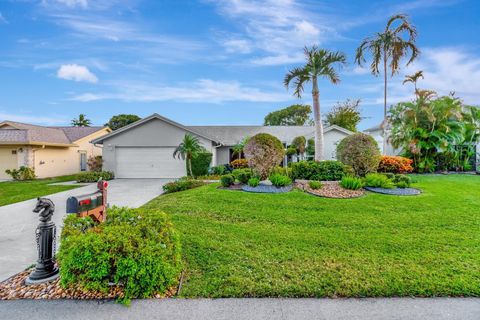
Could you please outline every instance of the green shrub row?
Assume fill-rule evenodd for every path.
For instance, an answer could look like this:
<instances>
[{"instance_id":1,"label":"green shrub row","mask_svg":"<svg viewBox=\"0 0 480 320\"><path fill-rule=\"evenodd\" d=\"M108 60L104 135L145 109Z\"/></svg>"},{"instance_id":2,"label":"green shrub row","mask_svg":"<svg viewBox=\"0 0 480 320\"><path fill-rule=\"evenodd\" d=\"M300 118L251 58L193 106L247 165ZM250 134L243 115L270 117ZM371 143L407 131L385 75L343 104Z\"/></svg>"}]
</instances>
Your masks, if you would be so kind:
<instances>
[{"instance_id":1,"label":"green shrub row","mask_svg":"<svg viewBox=\"0 0 480 320\"><path fill-rule=\"evenodd\" d=\"M140 209L118 208L114 207L109 210L106 221L96 226L90 218L79 218L74 215L68 215L64 222L61 238L61 245L57 258L60 268L61 286L80 285L83 289L105 292L109 291L110 283L118 284L123 288L124 296L119 298L121 302L127 303L133 298L148 298L157 293L164 293L177 284L182 267L180 243L179 238L166 214L156 211L147 211Z\"/></svg>"},{"instance_id":2,"label":"green shrub row","mask_svg":"<svg viewBox=\"0 0 480 320\"><path fill-rule=\"evenodd\" d=\"M204 182L198 180L190 179L180 179L180 180L169 182L164 185L163 186L163 190L165 194L176 192L183 191L194 188L204 185Z\"/></svg>"},{"instance_id":3,"label":"green shrub row","mask_svg":"<svg viewBox=\"0 0 480 320\"><path fill-rule=\"evenodd\" d=\"M311 180L324 181L336 181L341 179L348 171L348 167L338 161L327 160L318 162L314 161L302 161L291 164L291 175L293 179Z\"/></svg>"},{"instance_id":4,"label":"green shrub row","mask_svg":"<svg viewBox=\"0 0 480 320\"><path fill-rule=\"evenodd\" d=\"M95 171L91 171L87 172L83 172L76 175L76 180L77 182L82 183L97 182L100 178L103 180L110 180L114 178L114 176L113 172L107 171L93 172Z\"/></svg>"}]
</instances>

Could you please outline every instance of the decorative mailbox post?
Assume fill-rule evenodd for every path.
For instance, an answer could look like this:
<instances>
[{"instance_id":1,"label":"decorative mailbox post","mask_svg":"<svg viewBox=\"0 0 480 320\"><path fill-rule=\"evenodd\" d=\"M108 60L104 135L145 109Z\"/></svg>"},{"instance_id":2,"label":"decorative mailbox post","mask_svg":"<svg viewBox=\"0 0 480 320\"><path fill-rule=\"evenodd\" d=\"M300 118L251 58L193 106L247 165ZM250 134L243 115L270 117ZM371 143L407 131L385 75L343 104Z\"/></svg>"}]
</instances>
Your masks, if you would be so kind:
<instances>
[{"instance_id":1,"label":"decorative mailbox post","mask_svg":"<svg viewBox=\"0 0 480 320\"><path fill-rule=\"evenodd\" d=\"M38 213L40 222L36 230L36 238L38 254L38 258L35 270L32 272L26 280L26 284L33 284L46 282L57 278L59 271L55 265L54 260L56 237L56 227L53 221L51 221L55 208L53 202L47 198L38 198L37 203L33 211L33 212Z\"/></svg>"},{"instance_id":2,"label":"decorative mailbox post","mask_svg":"<svg viewBox=\"0 0 480 320\"><path fill-rule=\"evenodd\" d=\"M99 180L97 184L98 189L96 192L89 194L74 197L74 196L67 198L67 213L76 214L80 217L84 217L89 216L96 222L101 222L105 221L106 217L107 209L107 193L108 183L107 181Z\"/></svg>"}]
</instances>

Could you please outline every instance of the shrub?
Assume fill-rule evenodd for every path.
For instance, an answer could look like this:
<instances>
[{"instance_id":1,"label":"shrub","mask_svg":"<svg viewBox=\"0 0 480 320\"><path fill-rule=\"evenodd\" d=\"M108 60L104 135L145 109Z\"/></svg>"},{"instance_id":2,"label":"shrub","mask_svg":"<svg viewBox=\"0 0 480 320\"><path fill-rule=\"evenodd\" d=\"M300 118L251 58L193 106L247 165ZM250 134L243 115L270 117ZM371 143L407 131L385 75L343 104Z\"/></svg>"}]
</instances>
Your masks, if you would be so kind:
<instances>
[{"instance_id":1,"label":"shrub","mask_svg":"<svg viewBox=\"0 0 480 320\"><path fill-rule=\"evenodd\" d=\"M404 157L398 156L382 156L378 168L378 172L395 173L393 174L404 173L409 173L413 171L413 160Z\"/></svg>"},{"instance_id":2,"label":"shrub","mask_svg":"<svg viewBox=\"0 0 480 320\"><path fill-rule=\"evenodd\" d=\"M314 161L302 161L291 164L291 168L292 172L291 175L293 179L315 180L322 181L333 181L340 180L345 174L346 166L337 161L327 160L325 161L316 162Z\"/></svg>"},{"instance_id":3,"label":"shrub","mask_svg":"<svg viewBox=\"0 0 480 320\"><path fill-rule=\"evenodd\" d=\"M113 172L108 171L104 171L96 172L92 171L90 172L86 172L80 173L76 175L76 181L82 183L97 182L100 178L103 180L110 180L114 178L114 176Z\"/></svg>"},{"instance_id":4,"label":"shrub","mask_svg":"<svg viewBox=\"0 0 480 320\"><path fill-rule=\"evenodd\" d=\"M246 159L235 159L237 160L233 160L230 164L234 169L239 169L248 168L248 160Z\"/></svg>"},{"instance_id":5,"label":"shrub","mask_svg":"<svg viewBox=\"0 0 480 320\"><path fill-rule=\"evenodd\" d=\"M292 181L289 177L279 174L271 174L269 177L269 179L274 186L279 187L283 187L291 184L292 182Z\"/></svg>"},{"instance_id":6,"label":"shrub","mask_svg":"<svg viewBox=\"0 0 480 320\"><path fill-rule=\"evenodd\" d=\"M201 181L192 179L180 179L180 180L169 182L164 185L163 186L163 190L165 194L182 191L183 191L201 186L205 184Z\"/></svg>"},{"instance_id":7,"label":"shrub","mask_svg":"<svg viewBox=\"0 0 480 320\"><path fill-rule=\"evenodd\" d=\"M309 187L314 190L316 190L322 188L322 183L320 181L312 180L313 181L309 181Z\"/></svg>"},{"instance_id":8,"label":"shrub","mask_svg":"<svg viewBox=\"0 0 480 320\"><path fill-rule=\"evenodd\" d=\"M177 283L182 266L179 236L174 229L167 215L161 212L138 209L120 208L113 207L109 210L106 222L97 225L89 218L81 218L69 214L64 221L64 226L61 237L61 245L57 258L60 268L61 286L80 285L83 289L108 292L110 282L121 285L124 296L120 298L121 302L128 303L131 298L148 298L157 293L164 293Z\"/></svg>"},{"instance_id":9,"label":"shrub","mask_svg":"<svg viewBox=\"0 0 480 320\"><path fill-rule=\"evenodd\" d=\"M102 156L98 155L96 156L90 156L87 161L87 164L90 171L101 172L102 170L103 164L103 160Z\"/></svg>"},{"instance_id":10,"label":"shrub","mask_svg":"<svg viewBox=\"0 0 480 320\"><path fill-rule=\"evenodd\" d=\"M357 176L364 176L368 173L374 172L377 170L380 160L380 152L376 141L369 135L362 133L356 133L341 140L337 147L337 159L343 163L352 167Z\"/></svg>"},{"instance_id":11,"label":"shrub","mask_svg":"<svg viewBox=\"0 0 480 320\"><path fill-rule=\"evenodd\" d=\"M259 185L260 181L261 180L257 177L253 177L248 180L248 185L251 187L257 187Z\"/></svg>"},{"instance_id":12,"label":"shrub","mask_svg":"<svg viewBox=\"0 0 480 320\"><path fill-rule=\"evenodd\" d=\"M343 189L353 190L357 190L363 187L362 179L354 176L346 176L344 177L343 177L340 183L341 187L345 188Z\"/></svg>"},{"instance_id":13,"label":"shrub","mask_svg":"<svg viewBox=\"0 0 480 320\"><path fill-rule=\"evenodd\" d=\"M305 153L306 149L306 146L307 142L305 137L303 136L297 136L292 140L291 147L293 147L295 148L297 153L300 154L301 154Z\"/></svg>"},{"instance_id":14,"label":"shrub","mask_svg":"<svg viewBox=\"0 0 480 320\"><path fill-rule=\"evenodd\" d=\"M220 166L215 166L210 168L209 171L210 174L217 175L222 175L226 172L226 168L225 165L218 165Z\"/></svg>"},{"instance_id":15,"label":"shrub","mask_svg":"<svg viewBox=\"0 0 480 320\"><path fill-rule=\"evenodd\" d=\"M206 152L202 152L193 156L191 161L192 171L194 177L205 175L207 175L212 159L212 153Z\"/></svg>"},{"instance_id":16,"label":"shrub","mask_svg":"<svg viewBox=\"0 0 480 320\"><path fill-rule=\"evenodd\" d=\"M292 176L292 169L288 167L276 166L271 170L270 174L276 173L290 177Z\"/></svg>"},{"instance_id":17,"label":"shrub","mask_svg":"<svg viewBox=\"0 0 480 320\"><path fill-rule=\"evenodd\" d=\"M23 166L22 166L18 169L9 169L5 170L5 173L11 176L13 180L18 180L16 181L23 180L32 180L36 178L35 173L35 171L31 168Z\"/></svg>"},{"instance_id":18,"label":"shrub","mask_svg":"<svg viewBox=\"0 0 480 320\"><path fill-rule=\"evenodd\" d=\"M234 184L235 180L234 176L231 174L228 174L221 176L220 181L222 186L224 187L228 187Z\"/></svg>"},{"instance_id":19,"label":"shrub","mask_svg":"<svg viewBox=\"0 0 480 320\"><path fill-rule=\"evenodd\" d=\"M236 169L232 171L232 175L234 176L236 180L243 184L247 183L249 179L253 176L253 173L251 169Z\"/></svg>"},{"instance_id":20,"label":"shrub","mask_svg":"<svg viewBox=\"0 0 480 320\"><path fill-rule=\"evenodd\" d=\"M261 133L250 138L244 148L244 154L248 161L250 167L254 169L259 174L261 179L265 179L271 171L271 169L280 164L284 156L284 149L282 143L275 137L269 134Z\"/></svg>"},{"instance_id":21,"label":"shrub","mask_svg":"<svg viewBox=\"0 0 480 320\"><path fill-rule=\"evenodd\" d=\"M374 173L370 173L365 176L365 186L371 187L384 188L391 189L395 187L394 182L391 180L386 176L382 174Z\"/></svg>"},{"instance_id":22,"label":"shrub","mask_svg":"<svg viewBox=\"0 0 480 320\"><path fill-rule=\"evenodd\" d=\"M403 181L398 181L400 182L395 183L396 187L404 189L404 188L408 188L410 185L407 183Z\"/></svg>"},{"instance_id":23,"label":"shrub","mask_svg":"<svg viewBox=\"0 0 480 320\"><path fill-rule=\"evenodd\" d=\"M287 156L291 156L297 154L297 150L296 147L291 146L286 149L286 154Z\"/></svg>"},{"instance_id":24,"label":"shrub","mask_svg":"<svg viewBox=\"0 0 480 320\"><path fill-rule=\"evenodd\" d=\"M393 181L397 187L405 188L410 186L412 182L412 180L409 176L401 174L398 174L394 176Z\"/></svg>"}]
</instances>

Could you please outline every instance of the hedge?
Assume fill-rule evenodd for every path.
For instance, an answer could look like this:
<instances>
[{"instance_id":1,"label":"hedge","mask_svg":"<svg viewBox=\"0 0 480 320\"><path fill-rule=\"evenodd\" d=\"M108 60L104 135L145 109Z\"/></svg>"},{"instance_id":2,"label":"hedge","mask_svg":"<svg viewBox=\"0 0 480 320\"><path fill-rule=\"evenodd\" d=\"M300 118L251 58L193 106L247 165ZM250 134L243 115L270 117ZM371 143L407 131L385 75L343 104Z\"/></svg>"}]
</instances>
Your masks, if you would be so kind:
<instances>
[{"instance_id":1,"label":"hedge","mask_svg":"<svg viewBox=\"0 0 480 320\"><path fill-rule=\"evenodd\" d=\"M292 179L297 179L312 180L323 181L334 181L341 180L343 176L345 176L348 169L345 165L338 161L328 160L318 162L314 161L302 161L291 164Z\"/></svg>"},{"instance_id":2,"label":"hedge","mask_svg":"<svg viewBox=\"0 0 480 320\"><path fill-rule=\"evenodd\" d=\"M212 153L205 152L203 153L199 153L195 156L192 158L191 162L192 168L192 172L194 177L207 175L212 159Z\"/></svg>"},{"instance_id":3,"label":"hedge","mask_svg":"<svg viewBox=\"0 0 480 320\"><path fill-rule=\"evenodd\" d=\"M102 179L103 180L110 180L114 178L114 176L113 172L107 171L93 172L95 171L88 171L90 172L85 172L77 174L76 176L76 180L77 182L82 183L97 182L101 177Z\"/></svg>"}]
</instances>

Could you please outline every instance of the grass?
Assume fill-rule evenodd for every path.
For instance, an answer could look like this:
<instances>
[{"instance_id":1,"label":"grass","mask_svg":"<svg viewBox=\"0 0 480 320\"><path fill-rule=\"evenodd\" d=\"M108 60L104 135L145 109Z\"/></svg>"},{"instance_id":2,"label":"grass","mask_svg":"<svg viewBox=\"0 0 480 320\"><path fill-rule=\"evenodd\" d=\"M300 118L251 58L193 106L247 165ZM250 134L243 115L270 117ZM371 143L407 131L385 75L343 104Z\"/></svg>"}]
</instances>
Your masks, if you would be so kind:
<instances>
[{"instance_id":1,"label":"grass","mask_svg":"<svg viewBox=\"0 0 480 320\"><path fill-rule=\"evenodd\" d=\"M75 175L70 175L66 176L62 176L51 178L31 180L29 181L16 181L0 182L0 206L6 205L38 197L63 191L69 190L79 187L77 186L52 186L48 184L75 180Z\"/></svg>"},{"instance_id":2,"label":"grass","mask_svg":"<svg viewBox=\"0 0 480 320\"><path fill-rule=\"evenodd\" d=\"M256 194L216 189L218 184L161 196L146 204L146 208L156 208L171 214L173 220L182 237L183 252L187 267L181 295L187 297L366 297L389 296L480 296L480 176L455 175L439 176L418 176L419 183L415 185L425 191L421 196L405 197L371 194L355 199L328 199L316 197L297 191L286 194Z\"/></svg>"}]
</instances>

